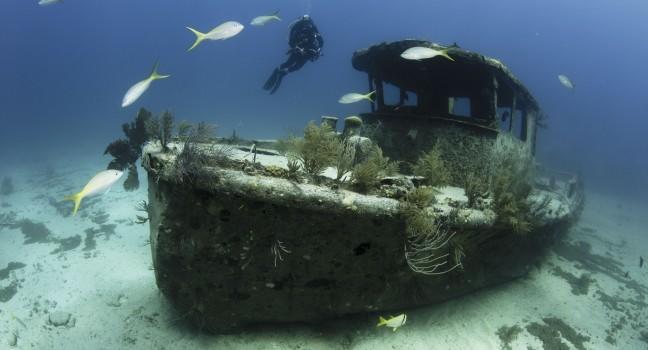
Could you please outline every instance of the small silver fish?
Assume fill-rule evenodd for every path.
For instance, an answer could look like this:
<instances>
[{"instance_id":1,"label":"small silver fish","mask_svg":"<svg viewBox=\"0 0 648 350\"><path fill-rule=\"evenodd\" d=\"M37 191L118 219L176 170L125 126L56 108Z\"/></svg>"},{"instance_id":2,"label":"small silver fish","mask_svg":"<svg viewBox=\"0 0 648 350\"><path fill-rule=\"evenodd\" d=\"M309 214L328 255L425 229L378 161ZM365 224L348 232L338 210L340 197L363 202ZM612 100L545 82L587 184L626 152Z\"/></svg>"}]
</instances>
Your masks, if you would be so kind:
<instances>
[{"instance_id":1,"label":"small silver fish","mask_svg":"<svg viewBox=\"0 0 648 350\"><path fill-rule=\"evenodd\" d=\"M76 215L83 198L95 196L104 194L108 192L114 183L115 183L120 179L124 172L117 170L105 170L96 174L84 187L80 192L63 198L74 202L73 215Z\"/></svg>"},{"instance_id":2,"label":"small silver fish","mask_svg":"<svg viewBox=\"0 0 648 350\"><path fill-rule=\"evenodd\" d=\"M129 88L125 94L122 101L122 107L127 107L133 103L149 88L151 83L155 80L167 78L171 75L162 75L157 72L158 63L156 63L149 77L143 80L138 82Z\"/></svg>"},{"instance_id":3,"label":"small silver fish","mask_svg":"<svg viewBox=\"0 0 648 350\"><path fill-rule=\"evenodd\" d=\"M402 58L410 60L420 60L427 59L439 56L445 57L451 61L455 60L447 54L447 49L439 50L427 47L416 47L412 47L404 51L401 55Z\"/></svg>"},{"instance_id":4,"label":"small silver fish","mask_svg":"<svg viewBox=\"0 0 648 350\"><path fill-rule=\"evenodd\" d=\"M59 3L63 3L63 0L40 0L38 3L38 5L42 6L46 6L55 4Z\"/></svg>"},{"instance_id":5,"label":"small silver fish","mask_svg":"<svg viewBox=\"0 0 648 350\"><path fill-rule=\"evenodd\" d=\"M575 88L575 84L565 75L560 74L558 77L559 80L562 85L570 89L574 89Z\"/></svg>"},{"instance_id":6,"label":"small silver fish","mask_svg":"<svg viewBox=\"0 0 648 350\"><path fill-rule=\"evenodd\" d=\"M397 316L391 316L390 318L386 319L381 316L379 318L379 322L377 325L377 327L381 326L385 326L391 328L395 331L400 327L404 326L407 320L407 316L404 313Z\"/></svg>"},{"instance_id":7,"label":"small silver fish","mask_svg":"<svg viewBox=\"0 0 648 350\"><path fill-rule=\"evenodd\" d=\"M367 94L352 93L348 93L342 96L338 101L339 103L344 104L348 104L358 102L362 100L368 100L372 102L373 102L372 98L371 98L374 93L375 95L375 91L373 91Z\"/></svg>"},{"instance_id":8,"label":"small silver fish","mask_svg":"<svg viewBox=\"0 0 648 350\"><path fill-rule=\"evenodd\" d=\"M203 40L225 40L235 36L241 32L245 26L238 22L234 21L228 21L219 25L208 32L207 33L203 33L195 29L190 27L185 27L196 35L196 39L193 45L186 51L190 51L200 44Z\"/></svg>"},{"instance_id":9,"label":"small silver fish","mask_svg":"<svg viewBox=\"0 0 648 350\"><path fill-rule=\"evenodd\" d=\"M279 12L278 10L271 15L266 15L258 16L253 19L250 24L253 26L262 26L274 20L279 21L282 19L278 16Z\"/></svg>"}]
</instances>

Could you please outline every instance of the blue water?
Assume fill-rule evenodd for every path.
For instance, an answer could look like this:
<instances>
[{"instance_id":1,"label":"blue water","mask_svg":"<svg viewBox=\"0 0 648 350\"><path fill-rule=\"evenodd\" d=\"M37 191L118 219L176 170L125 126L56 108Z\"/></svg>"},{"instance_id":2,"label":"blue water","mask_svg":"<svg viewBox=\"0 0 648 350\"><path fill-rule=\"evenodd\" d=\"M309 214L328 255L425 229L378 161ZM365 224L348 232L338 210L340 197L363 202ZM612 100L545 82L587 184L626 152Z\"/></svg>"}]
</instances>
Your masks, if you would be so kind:
<instances>
[{"instance_id":1,"label":"blue water","mask_svg":"<svg viewBox=\"0 0 648 350\"><path fill-rule=\"evenodd\" d=\"M369 110L367 104L342 105L336 101L343 93L367 91L367 74L352 69L351 58L355 50L385 41L415 38L446 44L458 43L462 48L499 59L528 87L550 119L538 135L537 160L552 168L581 173L589 194L579 240L599 228L603 237L619 244L614 252L632 277L646 278L645 269L637 268L636 259L645 245L645 208L648 204L648 66L648 2L637 0L561 0L539 1L499 0L495 1L379 0L256 0L234 1L200 0L69 0L50 6L37 6L37 0L4 0L0 6L0 176L14 176L19 189L17 204L9 209L38 222L47 220L44 213L55 210L36 200L44 188L34 189L34 193L22 193L31 183L19 177L24 167L47 164L63 175L69 166L81 180L99 170L111 159L102 155L107 144L122 136L121 124L132 120L141 106L158 113L167 109L175 113L176 119L217 124L221 137L236 132L247 138L273 138L300 132L309 120L319 120L321 115L347 116ZM289 23L306 13L311 15L325 40L324 56L286 77L277 93L270 95L261 87L274 68L285 60ZM204 42L193 51L187 52L195 37L184 26L206 31L230 19L247 25L239 35L226 41ZM120 108L123 95L131 85L147 77L157 60L160 73L172 76L155 82L140 99L127 108ZM510 288L538 291L538 307L561 304L560 295L553 295L537 276ZM507 309L505 288L468 298L468 304L485 305L479 297ZM457 328L477 326L457 318L453 303L419 313L448 316ZM82 234L69 218L48 217L58 236ZM279 10L282 21L256 27L248 25L252 18ZM598 302L593 291L574 306L574 315L586 319L590 301ZM148 232L139 227L121 227L128 239L144 239ZM148 247L125 245L140 254L139 269L148 263ZM571 91L558 83L557 74L568 75L577 87ZM428 324L413 317L412 327L428 335ZM617 337L637 345L639 334L627 332ZM17 230L0 241L19 245ZM35 316L29 332L38 333L43 323ZM609 324L592 330L592 334L604 334ZM145 199L145 186L133 195ZM10 261L0 256L0 269ZM114 215L131 215L128 208ZM74 177L75 189L84 184ZM601 281L600 290L611 293ZM374 336L372 323L367 339ZM601 338L591 342L607 345ZM500 320L503 325L519 321ZM14 299L15 305L25 302Z\"/></svg>"},{"instance_id":2,"label":"blue water","mask_svg":"<svg viewBox=\"0 0 648 350\"><path fill-rule=\"evenodd\" d=\"M646 188L648 139L643 136L648 127L646 93L648 89L648 48L645 43L648 32L648 5L641 1L468 1L258 1L232 2L192 0L190 4L181 1L73 0L47 7L36 6L36 1L6 0L0 12L0 95L2 156L15 158L17 154L51 152L102 147L120 134L119 124L131 119L140 106L154 111L173 110L178 119L203 120L220 125L221 134L230 134L234 128L247 137L275 137L300 130L305 123L322 115L349 115L369 108L365 105L337 105L337 97L349 91L364 91L367 87L366 76L350 67L352 51L380 42L408 38L420 38L447 44L456 42L463 47L500 59L529 87L551 119L549 129L540 132L539 158L547 163L580 171L593 183L610 188L621 182L626 193ZM310 13L325 38L324 57L287 77L278 93L271 96L260 88L272 69L284 60L289 23L303 13ZM184 26L207 30L224 21L234 19L247 25L253 17L279 10L283 21L262 27L248 27L238 36L228 41L203 43L193 52L185 52L195 38ZM121 98L130 85L146 77L156 59L160 62L160 72L171 74L173 78L157 82L135 105L120 109ZM559 85L556 74L566 74L577 84L572 92Z\"/></svg>"}]
</instances>

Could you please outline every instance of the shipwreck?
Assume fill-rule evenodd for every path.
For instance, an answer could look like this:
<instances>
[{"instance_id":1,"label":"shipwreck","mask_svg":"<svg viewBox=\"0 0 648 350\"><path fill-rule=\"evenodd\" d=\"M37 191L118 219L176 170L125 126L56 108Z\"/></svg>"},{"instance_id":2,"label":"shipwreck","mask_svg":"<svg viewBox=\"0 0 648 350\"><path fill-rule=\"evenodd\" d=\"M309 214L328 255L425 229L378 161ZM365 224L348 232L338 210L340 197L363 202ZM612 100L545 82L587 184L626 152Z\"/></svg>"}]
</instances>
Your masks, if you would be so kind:
<instances>
[{"instance_id":1,"label":"shipwreck","mask_svg":"<svg viewBox=\"0 0 648 350\"><path fill-rule=\"evenodd\" d=\"M352 66L368 75L369 89L377 91L369 112L346 118L339 131L336 117L322 117L321 124L310 123L303 136L277 141L246 142L237 138L206 139L184 135L165 142L150 142L143 148L142 163L148 174L149 202L147 207L153 263L158 287L182 317L213 332L229 332L251 324L287 322L314 322L358 313L400 310L440 302L526 275L548 246L576 220L583 203L582 183L576 175L542 169L534 159L537 129L544 119L540 107L529 91L500 61L456 47L446 47L424 41L406 40L376 45L353 53ZM441 57L418 61L402 59L401 52L416 45L447 51L454 61Z\"/></svg>"}]
</instances>

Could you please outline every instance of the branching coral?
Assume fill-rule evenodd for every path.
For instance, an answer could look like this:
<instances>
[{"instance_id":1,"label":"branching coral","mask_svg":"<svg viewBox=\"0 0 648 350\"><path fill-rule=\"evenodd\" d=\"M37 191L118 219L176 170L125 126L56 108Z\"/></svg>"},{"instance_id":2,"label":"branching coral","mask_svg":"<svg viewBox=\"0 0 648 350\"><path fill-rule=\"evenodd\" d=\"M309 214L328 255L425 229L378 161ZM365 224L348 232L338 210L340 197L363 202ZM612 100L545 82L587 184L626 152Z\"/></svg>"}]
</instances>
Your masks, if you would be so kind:
<instances>
[{"instance_id":1,"label":"branching coral","mask_svg":"<svg viewBox=\"0 0 648 350\"><path fill-rule=\"evenodd\" d=\"M341 139L334 131L329 124L318 125L311 121L305 128L303 138L299 138L292 136L277 141L274 146L277 151L286 156L289 160L288 166L290 174L297 174L299 166L307 175L314 176L320 175L327 167L336 167L336 180L343 181L346 174L353 170L354 164L356 160L356 144Z\"/></svg>"},{"instance_id":2,"label":"branching coral","mask_svg":"<svg viewBox=\"0 0 648 350\"><path fill-rule=\"evenodd\" d=\"M137 166L134 164L130 164L128 168L128 175L126 179L123 184L123 186L126 191L133 191L139 188L139 181L138 177Z\"/></svg>"},{"instance_id":3,"label":"branching coral","mask_svg":"<svg viewBox=\"0 0 648 350\"><path fill-rule=\"evenodd\" d=\"M182 142L186 142L186 141L190 134L193 127L191 123L188 122L184 120L177 124L177 135L178 139Z\"/></svg>"},{"instance_id":4,"label":"branching coral","mask_svg":"<svg viewBox=\"0 0 648 350\"><path fill-rule=\"evenodd\" d=\"M193 181L205 171L207 167L225 164L230 159L232 150L230 146L224 145L206 145L213 137L215 130L214 126L201 122L194 127L192 125L184 143L182 150L176 159L175 168L180 181Z\"/></svg>"},{"instance_id":5,"label":"branching coral","mask_svg":"<svg viewBox=\"0 0 648 350\"><path fill-rule=\"evenodd\" d=\"M416 187L408 192L405 198L405 202L403 205L405 211L418 210L428 207L436 202L434 195L434 190L429 187Z\"/></svg>"},{"instance_id":6,"label":"branching coral","mask_svg":"<svg viewBox=\"0 0 648 350\"><path fill-rule=\"evenodd\" d=\"M133 122L123 124L122 129L126 137L125 139L119 139L109 144L103 154L109 154L113 156L113 160L108 164L108 169L124 170L128 168L129 171L127 180L124 183L124 188L128 191L136 190L139 186L139 182L137 172L136 163L142 151L143 144L152 136L149 132L151 122L153 118L150 112L143 108L139 110L138 114Z\"/></svg>"},{"instance_id":7,"label":"branching coral","mask_svg":"<svg viewBox=\"0 0 648 350\"><path fill-rule=\"evenodd\" d=\"M505 229L509 229L518 234L525 234L531 231L532 227L530 217L531 209L527 199L532 189L529 179L529 167L524 166L517 163L514 158L508 157L502 161L493 176L491 187L491 191L493 195L493 209L497 215L496 226Z\"/></svg>"},{"instance_id":8,"label":"branching coral","mask_svg":"<svg viewBox=\"0 0 648 350\"><path fill-rule=\"evenodd\" d=\"M123 170L127 168L130 164L134 164L137 160L139 156L135 149L133 149L127 139L119 139L114 141L108 145L104 153L105 154L110 154L114 157L108 165L108 169Z\"/></svg>"},{"instance_id":9,"label":"branching coral","mask_svg":"<svg viewBox=\"0 0 648 350\"><path fill-rule=\"evenodd\" d=\"M338 150L338 154L336 158L336 165L335 163L336 171L336 181L343 181L345 175L353 169L354 162L355 156L355 145L349 142L344 142L344 140Z\"/></svg>"},{"instance_id":10,"label":"branching coral","mask_svg":"<svg viewBox=\"0 0 648 350\"><path fill-rule=\"evenodd\" d=\"M149 221L149 204L144 200L142 200L135 206L136 210L142 212L146 214L146 216L140 215L136 215L136 221L134 221L138 224L143 224Z\"/></svg>"},{"instance_id":11,"label":"branching coral","mask_svg":"<svg viewBox=\"0 0 648 350\"><path fill-rule=\"evenodd\" d=\"M296 149L297 141L296 137L294 135L290 135L285 138L281 138L277 140L274 144L274 149L281 154L285 156L290 156L296 153Z\"/></svg>"},{"instance_id":12,"label":"branching coral","mask_svg":"<svg viewBox=\"0 0 648 350\"><path fill-rule=\"evenodd\" d=\"M161 117L153 117L149 118L146 125L146 129L151 138L157 139L159 141L162 148L163 152L168 152L168 144L172 136L173 131L174 127L174 117L169 111L165 111ZM183 124L183 128L185 127Z\"/></svg>"},{"instance_id":13,"label":"branching coral","mask_svg":"<svg viewBox=\"0 0 648 350\"><path fill-rule=\"evenodd\" d=\"M284 243L277 239L276 239L274 243L272 245L270 249L274 259L274 263L275 269L277 266L277 261L283 261L282 251L283 252L290 255L291 251L286 248L284 244Z\"/></svg>"},{"instance_id":14,"label":"branching coral","mask_svg":"<svg viewBox=\"0 0 648 350\"><path fill-rule=\"evenodd\" d=\"M414 168L414 174L425 178L425 184L432 186L443 186L448 184L450 179L450 174L443 161L439 147L435 146L432 150L423 154L418 160Z\"/></svg>"},{"instance_id":15,"label":"branching coral","mask_svg":"<svg viewBox=\"0 0 648 350\"><path fill-rule=\"evenodd\" d=\"M319 126L311 121L305 128L303 138L299 139L293 137L277 145L280 148L290 157L293 157L301 162L303 170L309 175L314 176L321 174L327 167L335 165L336 158L340 152L341 142L331 128L327 124Z\"/></svg>"},{"instance_id":16,"label":"branching coral","mask_svg":"<svg viewBox=\"0 0 648 350\"><path fill-rule=\"evenodd\" d=\"M165 111L161 117L160 128L160 132L158 136L161 142L162 146L165 151L168 151L168 144L172 136L174 125L174 117L169 111Z\"/></svg>"},{"instance_id":17,"label":"branching coral","mask_svg":"<svg viewBox=\"0 0 648 350\"><path fill-rule=\"evenodd\" d=\"M216 125L210 124L203 122L199 122L196 126L192 128L189 137L189 141L197 143L205 143L213 139L216 132Z\"/></svg>"},{"instance_id":18,"label":"branching coral","mask_svg":"<svg viewBox=\"0 0 648 350\"><path fill-rule=\"evenodd\" d=\"M181 182L191 182L204 171L209 162L208 155L201 149L199 145L193 142L186 142L183 147L182 150L176 159L175 165L176 173Z\"/></svg>"},{"instance_id":19,"label":"branching coral","mask_svg":"<svg viewBox=\"0 0 648 350\"><path fill-rule=\"evenodd\" d=\"M479 176L473 173L467 175L464 186L465 194L468 200L468 208L477 208L480 200L488 196L488 188L487 177L483 175Z\"/></svg>"},{"instance_id":20,"label":"branching coral","mask_svg":"<svg viewBox=\"0 0 648 350\"><path fill-rule=\"evenodd\" d=\"M294 159L288 159L287 164L288 172L288 176L290 179L297 180L299 179L299 174L301 167L301 166L298 160Z\"/></svg>"},{"instance_id":21,"label":"branching coral","mask_svg":"<svg viewBox=\"0 0 648 350\"><path fill-rule=\"evenodd\" d=\"M126 137L112 142L106 149L104 153L111 154L114 158L107 167L111 169L123 170L128 169L128 176L123 186L128 192L137 189L139 185L136 163L142 151L143 145L147 140L155 139L160 141L163 152L169 152L168 145L172 137L174 126L174 117L169 111L165 111L160 117L154 117L152 113L142 108L133 122L123 124L122 128ZM185 143L182 153L178 156L179 172L182 178L201 170L201 167L208 164L210 160L221 159L226 150L211 148L202 151L196 144L206 142L213 136L214 128L206 123L200 123L195 126L182 121L178 127L178 138Z\"/></svg>"},{"instance_id":22,"label":"branching coral","mask_svg":"<svg viewBox=\"0 0 648 350\"><path fill-rule=\"evenodd\" d=\"M123 124L122 127L124 133L127 138L129 143L134 150L137 155L141 154L143 144L153 136L147 132L147 126L153 117L151 112L143 108L138 111L136 118L133 122Z\"/></svg>"},{"instance_id":23,"label":"branching coral","mask_svg":"<svg viewBox=\"0 0 648 350\"><path fill-rule=\"evenodd\" d=\"M377 185L382 177L392 175L398 171L398 163L390 161L388 157L384 157L381 148L374 144L367 158L354 166L352 175L351 177L354 187L361 192L365 192Z\"/></svg>"}]
</instances>

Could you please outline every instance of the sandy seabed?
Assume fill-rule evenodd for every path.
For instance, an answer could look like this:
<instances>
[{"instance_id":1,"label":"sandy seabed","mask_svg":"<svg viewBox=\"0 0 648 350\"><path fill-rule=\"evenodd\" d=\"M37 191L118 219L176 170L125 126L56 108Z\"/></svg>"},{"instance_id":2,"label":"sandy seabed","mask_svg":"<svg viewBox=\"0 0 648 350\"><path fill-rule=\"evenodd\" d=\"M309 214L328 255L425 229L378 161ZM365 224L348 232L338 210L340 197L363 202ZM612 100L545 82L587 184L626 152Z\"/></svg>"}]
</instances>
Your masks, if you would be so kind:
<instances>
[{"instance_id":1,"label":"sandy seabed","mask_svg":"<svg viewBox=\"0 0 648 350\"><path fill-rule=\"evenodd\" d=\"M402 310L408 314L408 323L396 332L376 326L378 314L361 315L317 325L270 325L255 327L234 335L208 335L193 329L167 303L156 287L148 241L148 225L137 225L135 204L147 198L145 173L140 171L141 188L133 192L125 192L120 185L104 196L83 202L79 215L69 216L71 203L59 202L64 196L80 190L90 177L105 166L106 159L90 159L83 167L62 163L55 166L14 167L0 176L12 176L15 193L0 197L0 213L16 213L16 225L0 228L0 349L368 349L648 349L648 266L639 267L639 256L648 257L648 215L648 203L635 203L588 191L583 214L567 235L527 277L441 304L413 310Z\"/></svg>"}]
</instances>

